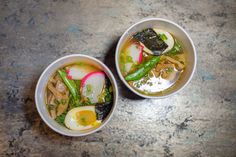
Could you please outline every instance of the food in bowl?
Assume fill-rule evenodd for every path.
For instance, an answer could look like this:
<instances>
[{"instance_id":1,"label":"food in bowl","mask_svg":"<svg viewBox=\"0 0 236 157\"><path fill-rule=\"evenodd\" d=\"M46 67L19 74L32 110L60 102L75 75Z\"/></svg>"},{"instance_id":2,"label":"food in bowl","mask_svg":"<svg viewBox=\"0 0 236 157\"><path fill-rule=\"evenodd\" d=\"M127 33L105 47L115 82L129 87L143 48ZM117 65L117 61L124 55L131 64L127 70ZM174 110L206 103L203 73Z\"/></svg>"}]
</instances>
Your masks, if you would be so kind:
<instances>
[{"instance_id":1,"label":"food in bowl","mask_svg":"<svg viewBox=\"0 0 236 157\"><path fill-rule=\"evenodd\" d=\"M129 36L125 41L120 50L118 62L121 73L127 83L134 89L140 93L146 95L157 95L162 92L171 88L177 83L182 74L185 70L186 66L186 51L183 46L181 42L172 34L166 30L155 27L156 28L146 28L135 33Z\"/></svg>"},{"instance_id":2,"label":"food in bowl","mask_svg":"<svg viewBox=\"0 0 236 157\"><path fill-rule=\"evenodd\" d=\"M86 131L84 130L93 129L99 127L108 115L112 108L113 100L113 94L111 82L104 72L94 66L89 64L85 62L77 62L79 63L68 65L58 69L49 79L45 91L45 103L47 107L49 116L53 119L59 124L71 130Z\"/></svg>"}]
</instances>

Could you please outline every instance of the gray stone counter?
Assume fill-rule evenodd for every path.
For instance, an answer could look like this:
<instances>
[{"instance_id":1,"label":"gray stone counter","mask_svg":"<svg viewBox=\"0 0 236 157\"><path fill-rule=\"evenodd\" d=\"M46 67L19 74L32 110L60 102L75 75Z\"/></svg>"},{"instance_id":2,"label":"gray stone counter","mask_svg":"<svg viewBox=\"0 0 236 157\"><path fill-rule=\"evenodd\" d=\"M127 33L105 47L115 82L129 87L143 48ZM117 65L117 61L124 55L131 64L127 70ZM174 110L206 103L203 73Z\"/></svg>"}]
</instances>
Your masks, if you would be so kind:
<instances>
[{"instance_id":1,"label":"gray stone counter","mask_svg":"<svg viewBox=\"0 0 236 157\"><path fill-rule=\"evenodd\" d=\"M135 156L140 157L152 157L156 156L167 157L236 157L236 0L203 0L199 1L191 0L119 0L115 1L107 0L19 0L14 1L6 0L0 0L0 6L0 120L0 156L62 157L67 156L96 157L108 157L112 156L123 157ZM85 137L73 138L60 135L51 130L40 118L36 109L34 101L34 92L36 83L41 73L48 64L60 57L77 53L91 55L105 62L111 69L117 79L120 94L116 111L110 123L100 131ZM146 17L160 17L172 20L185 28L194 41L198 54L197 70L190 84L178 94L167 99L141 99L129 92L118 78L114 65L114 57L115 47L120 36L130 25Z\"/></svg>"}]
</instances>

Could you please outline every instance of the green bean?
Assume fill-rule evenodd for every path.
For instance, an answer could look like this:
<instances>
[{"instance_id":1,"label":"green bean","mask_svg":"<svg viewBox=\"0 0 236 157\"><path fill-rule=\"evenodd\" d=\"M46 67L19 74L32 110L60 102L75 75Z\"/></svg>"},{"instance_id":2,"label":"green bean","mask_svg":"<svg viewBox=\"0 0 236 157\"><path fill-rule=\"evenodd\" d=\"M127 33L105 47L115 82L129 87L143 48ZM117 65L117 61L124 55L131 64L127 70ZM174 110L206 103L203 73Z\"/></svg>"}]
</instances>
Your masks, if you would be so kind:
<instances>
[{"instance_id":1,"label":"green bean","mask_svg":"<svg viewBox=\"0 0 236 157\"><path fill-rule=\"evenodd\" d=\"M60 76L68 88L74 99L75 100L79 100L80 98L80 96L76 87L77 87L75 82L74 81L67 78L67 75L65 71L63 70L58 70L58 72Z\"/></svg>"},{"instance_id":2,"label":"green bean","mask_svg":"<svg viewBox=\"0 0 236 157\"><path fill-rule=\"evenodd\" d=\"M133 81L138 80L140 79L148 73L160 60L160 56L155 56L141 66L140 68L133 72L127 75L125 78L126 81Z\"/></svg>"}]
</instances>

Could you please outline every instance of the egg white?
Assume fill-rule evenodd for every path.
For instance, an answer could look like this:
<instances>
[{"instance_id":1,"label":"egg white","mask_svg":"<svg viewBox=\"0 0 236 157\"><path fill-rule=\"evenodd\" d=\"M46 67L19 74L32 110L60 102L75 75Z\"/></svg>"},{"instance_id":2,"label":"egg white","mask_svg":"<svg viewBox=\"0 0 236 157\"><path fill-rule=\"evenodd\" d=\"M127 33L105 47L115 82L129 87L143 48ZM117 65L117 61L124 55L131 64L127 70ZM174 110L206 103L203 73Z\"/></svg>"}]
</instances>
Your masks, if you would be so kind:
<instances>
[{"instance_id":1,"label":"egg white","mask_svg":"<svg viewBox=\"0 0 236 157\"><path fill-rule=\"evenodd\" d=\"M156 28L152 29L158 34L164 34L167 38L166 42L165 40L164 42L169 46L162 52L165 53L169 51L173 48L174 44L174 40L171 34L168 32L161 29L154 29Z\"/></svg>"},{"instance_id":2,"label":"egg white","mask_svg":"<svg viewBox=\"0 0 236 157\"><path fill-rule=\"evenodd\" d=\"M77 107L70 110L67 114L65 118L65 123L66 127L72 130L78 130L80 131L90 129L101 124L101 121L99 120L97 120L93 123L89 125L85 126L79 124L77 119L76 117L76 113L81 111L85 111L85 110L94 112L96 115L95 110L95 106L84 106L82 107Z\"/></svg>"}]
</instances>

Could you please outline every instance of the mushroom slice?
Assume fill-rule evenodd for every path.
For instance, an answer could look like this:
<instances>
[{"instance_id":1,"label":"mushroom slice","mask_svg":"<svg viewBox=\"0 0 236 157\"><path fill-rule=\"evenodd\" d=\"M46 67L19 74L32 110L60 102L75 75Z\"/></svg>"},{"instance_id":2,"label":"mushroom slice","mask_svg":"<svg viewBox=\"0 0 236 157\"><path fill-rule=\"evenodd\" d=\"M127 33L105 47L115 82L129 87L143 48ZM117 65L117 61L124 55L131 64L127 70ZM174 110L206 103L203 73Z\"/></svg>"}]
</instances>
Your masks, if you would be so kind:
<instances>
[{"instance_id":1,"label":"mushroom slice","mask_svg":"<svg viewBox=\"0 0 236 157\"><path fill-rule=\"evenodd\" d=\"M62 94L55 88L51 82L48 82L48 87L47 85L48 88L53 94L57 100L66 99L66 97Z\"/></svg>"},{"instance_id":2,"label":"mushroom slice","mask_svg":"<svg viewBox=\"0 0 236 157\"><path fill-rule=\"evenodd\" d=\"M55 96L52 96L49 102L51 103L47 104L50 106L48 106L50 115L52 119L55 119L56 117L56 109L57 105L55 103Z\"/></svg>"},{"instance_id":3,"label":"mushroom slice","mask_svg":"<svg viewBox=\"0 0 236 157\"><path fill-rule=\"evenodd\" d=\"M168 56L163 56L164 58L173 63L177 65L177 67L175 67L179 70L182 70L184 67L184 65L178 61Z\"/></svg>"},{"instance_id":4,"label":"mushroom slice","mask_svg":"<svg viewBox=\"0 0 236 157\"><path fill-rule=\"evenodd\" d=\"M56 84L55 88L61 93L65 93L67 89L67 88L63 82L59 80L56 82Z\"/></svg>"}]
</instances>

